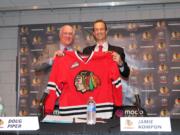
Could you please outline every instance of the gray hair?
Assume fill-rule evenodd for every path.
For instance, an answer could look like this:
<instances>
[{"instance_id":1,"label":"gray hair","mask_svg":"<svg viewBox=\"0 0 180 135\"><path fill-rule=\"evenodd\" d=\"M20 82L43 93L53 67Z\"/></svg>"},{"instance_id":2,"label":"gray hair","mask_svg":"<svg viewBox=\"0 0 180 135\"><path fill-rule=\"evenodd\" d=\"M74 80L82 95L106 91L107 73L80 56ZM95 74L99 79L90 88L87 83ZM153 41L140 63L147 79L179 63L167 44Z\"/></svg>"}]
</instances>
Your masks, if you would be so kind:
<instances>
[{"instance_id":1,"label":"gray hair","mask_svg":"<svg viewBox=\"0 0 180 135\"><path fill-rule=\"evenodd\" d=\"M63 34L62 33L62 30L66 27L71 27L73 31L73 35L75 35L75 31L71 25L65 24L67 25L63 25L59 30L59 35Z\"/></svg>"}]
</instances>

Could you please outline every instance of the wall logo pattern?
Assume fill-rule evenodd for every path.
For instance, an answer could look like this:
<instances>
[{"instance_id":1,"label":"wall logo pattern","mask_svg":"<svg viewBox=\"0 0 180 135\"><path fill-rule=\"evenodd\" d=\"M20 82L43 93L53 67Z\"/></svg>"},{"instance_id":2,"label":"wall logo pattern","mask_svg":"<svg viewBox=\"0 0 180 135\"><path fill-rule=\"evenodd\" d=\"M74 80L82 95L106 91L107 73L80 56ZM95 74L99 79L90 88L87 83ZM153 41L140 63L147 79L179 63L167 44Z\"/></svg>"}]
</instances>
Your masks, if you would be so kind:
<instances>
[{"instance_id":1,"label":"wall logo pattern","mask_svg":"<svg viewBox=\"0 0 180 135\"><path fill-rule=\"evenodd\" d=\"M180 118L180 20L154 20L152 21L148 21L128 22L124 23L118 22L108 22L108 41L114 45L123 47L126 54L126 59L131 69L130 77L128 81L123 83L123 90L125 94L124 100L124 104L127 105L133 104L133 95L139 93L142 101L142 107L144 107L149 116L170 116L174 118ZM42 71L39 67L44 61L53 56L53 53L57 50L59 41L58 36L59 29L62 24L39 24L37 25L25 25L19 26L19 35L18 42L19 40L18 53L18 72L19 76L18 83L18 115L24 116L25 115L39 115L39 105L41 97L46 87L50 68ZM95 42L91 33L92 29L90 23L74 23L73 26L76 32L74 48L81 51L85 47L89 45L93 45Z\"/></svg>"}]
</instances>

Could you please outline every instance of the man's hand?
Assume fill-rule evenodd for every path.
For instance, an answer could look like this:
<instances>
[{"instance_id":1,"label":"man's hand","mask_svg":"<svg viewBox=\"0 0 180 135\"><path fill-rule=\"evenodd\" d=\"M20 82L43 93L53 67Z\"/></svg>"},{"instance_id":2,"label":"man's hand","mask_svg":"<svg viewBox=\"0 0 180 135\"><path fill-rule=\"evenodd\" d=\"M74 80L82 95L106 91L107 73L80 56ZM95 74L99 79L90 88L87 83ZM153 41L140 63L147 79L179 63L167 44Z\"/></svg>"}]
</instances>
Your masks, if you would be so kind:
<instances>
[{"instance_id":1,"label":"man's hand","mask_svg":"<svg viewBox=\"0 0 180 135\"><path fill-rule=\"evenodd\" d=\"M119 66L122 66L123 64L123 62L120 55L116 52L113 51L112 53L113 59Z\"/></svg>"},{"instance_id":2,"label":"man's hand","mask_svg":"<svg viewBox=\"0 0 180 135\"><path fill-rule=\"evenodd\" d=\"M53 57L53 61L54 60L56 56L60 56L60 57L64 56L64 55L63 51L59 50L55 52Z\"/></svg>"}]
</instances>

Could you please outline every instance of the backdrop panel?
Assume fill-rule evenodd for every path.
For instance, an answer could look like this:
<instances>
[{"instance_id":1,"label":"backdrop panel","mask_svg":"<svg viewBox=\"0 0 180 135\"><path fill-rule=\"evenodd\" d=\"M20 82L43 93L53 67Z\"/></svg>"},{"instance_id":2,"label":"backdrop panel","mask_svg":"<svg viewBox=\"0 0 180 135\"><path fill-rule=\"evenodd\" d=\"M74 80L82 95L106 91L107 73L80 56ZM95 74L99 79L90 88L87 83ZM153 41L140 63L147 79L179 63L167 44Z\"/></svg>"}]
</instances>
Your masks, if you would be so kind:
<instances>
[{"instance_id":1,"label":"backdrop panel","mask_svg":"<svg viewBox=\"0 0 180 135\"><path fill-rule=\"evenodd\" d=\"M120 46L124 48L126 55L126 60L131 69L130 77L128 81L123 81L124 105L132 105L134 101L134 94L139 93L142 101L142 106L146 109L149 116L169 116L176 118L180 118L180 20L154 20L150 21L142 21L120 22L108 22L108 39L110 43L116 46ZM50 69L37 71L39 66L46 60L51 57L58 46L59 42L58 33L60 29L58 28L64 24L40 24L36 25L25 25L19 26L18 47L18 88L18 115L39 115L39 105L40 99L46 87L47 82ZM76 32L74 48L81 51L85 47L89 45L93 45L95 42L92 35L92 23L73 23L72 25Z\"/></svg>"}]
</instances>

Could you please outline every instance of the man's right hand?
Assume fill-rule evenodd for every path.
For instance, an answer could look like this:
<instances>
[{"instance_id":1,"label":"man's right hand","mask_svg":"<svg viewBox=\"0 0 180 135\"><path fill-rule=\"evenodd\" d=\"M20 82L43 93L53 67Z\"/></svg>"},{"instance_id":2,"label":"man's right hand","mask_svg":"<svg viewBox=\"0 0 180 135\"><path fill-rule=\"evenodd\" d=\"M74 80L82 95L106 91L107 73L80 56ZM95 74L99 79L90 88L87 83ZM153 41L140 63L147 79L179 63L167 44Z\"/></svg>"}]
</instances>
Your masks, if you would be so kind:
<instances>
[{"instance_id":1,"label":"man's right hand","mask_svg":"<svg viewBox=\"0 0 180 135\"><path fill-rule=\"evenodd\" d=\"M53 57L53 61L54 60L56 56L60 56L60 57L64 56L64 54L62 50L59 50L55 52Z\"/></svg>"}]
</instances>

